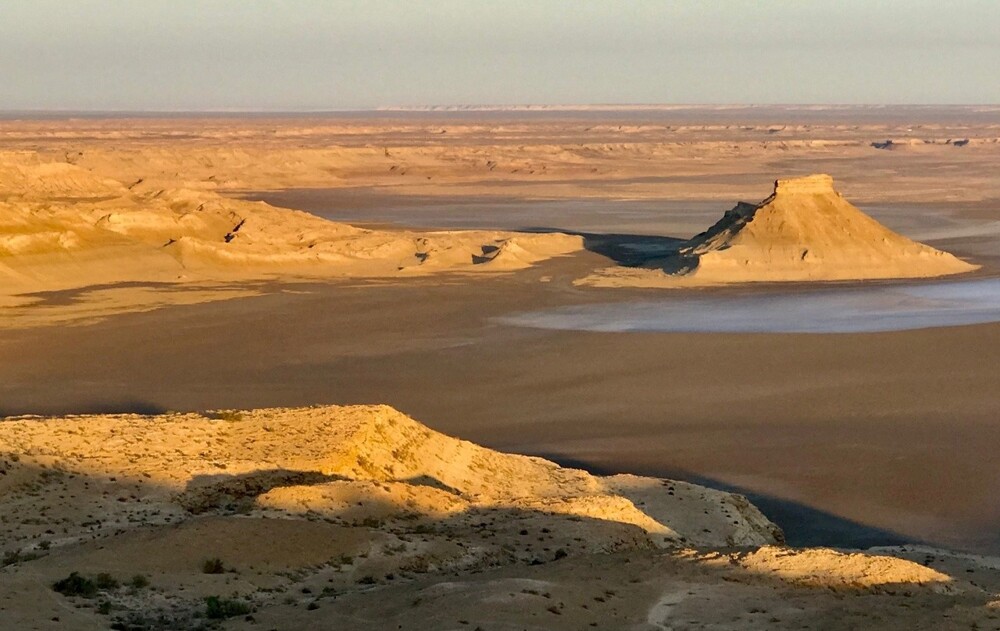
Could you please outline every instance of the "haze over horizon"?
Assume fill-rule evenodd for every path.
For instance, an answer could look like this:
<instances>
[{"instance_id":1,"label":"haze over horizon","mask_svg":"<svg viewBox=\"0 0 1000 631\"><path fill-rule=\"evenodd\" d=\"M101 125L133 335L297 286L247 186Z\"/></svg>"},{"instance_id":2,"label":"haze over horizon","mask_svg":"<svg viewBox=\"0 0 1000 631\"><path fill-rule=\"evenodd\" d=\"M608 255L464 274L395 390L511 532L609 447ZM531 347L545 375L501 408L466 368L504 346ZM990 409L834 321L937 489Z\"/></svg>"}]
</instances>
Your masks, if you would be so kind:
<instances>
[{"instance_id":1,"label":"haze over horizon","mask_svg":"<svg viewBox=\"0 0 1000 631\"><path fill-rule=\"evenodd\" d=\"M969 0L953 3L847 0L835 4L778 0L765 3L635 2L461 2L456 0L339 2L243 2L231 0L184 4L155 0L80 0L71 4L52 0L9 0L0 5L0 110L253 111L341 110L444 105L725 104L1000 104L1000 85L988 60L1000 58L1000 2Z\"/></svg>"}]
</instances>

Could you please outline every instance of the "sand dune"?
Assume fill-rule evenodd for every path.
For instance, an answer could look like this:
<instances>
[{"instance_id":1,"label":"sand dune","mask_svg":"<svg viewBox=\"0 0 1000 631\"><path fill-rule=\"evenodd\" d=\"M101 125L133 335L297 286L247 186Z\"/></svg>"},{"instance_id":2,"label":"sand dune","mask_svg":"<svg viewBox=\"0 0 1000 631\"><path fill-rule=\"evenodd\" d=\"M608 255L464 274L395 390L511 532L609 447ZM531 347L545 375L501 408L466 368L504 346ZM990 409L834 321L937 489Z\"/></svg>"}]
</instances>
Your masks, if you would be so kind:
<instances>
[{"instance_id":1,"label":"sand dune","mask_svg":"<svg viewBox=\"0 0 1000 631\"><path fill-rule=\"evenodd\" d=\"M591 277L584 282L604 286L694 286L748 282L817 281L892 278L926 278L967 272L979 268L950 254L913 241L888 229L846 201L833 187L833 178L827 175L814 175L806 177L776 180L773 195L756 205L740 202L712 227L685 243L669 259L650 262L645 269L610 269Z\"/></svg>"}]
</instances>

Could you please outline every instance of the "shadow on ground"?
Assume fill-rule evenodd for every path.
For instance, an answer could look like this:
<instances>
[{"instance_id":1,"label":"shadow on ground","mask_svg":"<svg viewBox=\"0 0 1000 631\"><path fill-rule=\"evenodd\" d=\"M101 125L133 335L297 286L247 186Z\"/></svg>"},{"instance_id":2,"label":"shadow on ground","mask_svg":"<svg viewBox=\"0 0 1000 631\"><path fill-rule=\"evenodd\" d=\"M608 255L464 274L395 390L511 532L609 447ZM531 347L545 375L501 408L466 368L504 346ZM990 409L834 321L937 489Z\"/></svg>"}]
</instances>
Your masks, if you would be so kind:
<instances>
[{"instance_id":1,"label":"shadow on ground","mask_svg":"<svg viewBox=\"0 0 1000 631\"><path fill-rule=\"evenodd\" d=\"M582 232L551 227L520 227L517 231L535 233L561 233L583 237L585 249L608 258L616 264L626 266L635 266L674 255L687 240L678 237L613 233L596 233Z\"/></svg>"},{"instance_id":2,"label":"shadow on ground","mask_svg":"<svg viewBox=\"0 0 1000 631\"><path fill-rule=\"evenodd\" d=\"M686 471L668 468L654 471L647 470L627 472L641 475L673 479L746 496L767 518L783 529L788 545L799 547L827 546L841 548L864 549L876 546L888 546L922 544L930 543L910 538L898 533L862 523L794 501L759 492ZM562 457L557 454L535 454L564 466L586 470L591 474L604 476L624 473L594 466L585 461Z\"/></svg>"},{"instance_id":3,"label":"shadow on ground","mask_svg":"<svg viewBox=\"0 0 1000 631\"><path fill-rule=\"evenodd\" d=\"M125 399L96 400L78 405L15 406L5 407L0 404L0 417L35 416L87 415L116 414L160 415L171 410L148 400L126 398Z\"/></svg>"}]
</instances>

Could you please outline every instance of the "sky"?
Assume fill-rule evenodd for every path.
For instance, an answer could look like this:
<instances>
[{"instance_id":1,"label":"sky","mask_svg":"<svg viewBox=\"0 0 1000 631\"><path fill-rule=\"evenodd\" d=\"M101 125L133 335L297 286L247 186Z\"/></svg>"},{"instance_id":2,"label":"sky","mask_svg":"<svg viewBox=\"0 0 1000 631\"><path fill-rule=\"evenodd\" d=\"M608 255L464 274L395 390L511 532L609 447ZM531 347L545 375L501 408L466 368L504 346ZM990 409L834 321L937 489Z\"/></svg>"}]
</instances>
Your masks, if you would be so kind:
<instances>
[{"instance_id":1,"label":"sky","mask_svg":"<svg viewBox=\"0 0 1000 631\"><path fill-rule=\"evenodd\" d=\"M352 0L0 0L0 110L334 110L433 105L708 103L727 104L1000 104L1000 0Z\"/></svg>"}]
</instances>

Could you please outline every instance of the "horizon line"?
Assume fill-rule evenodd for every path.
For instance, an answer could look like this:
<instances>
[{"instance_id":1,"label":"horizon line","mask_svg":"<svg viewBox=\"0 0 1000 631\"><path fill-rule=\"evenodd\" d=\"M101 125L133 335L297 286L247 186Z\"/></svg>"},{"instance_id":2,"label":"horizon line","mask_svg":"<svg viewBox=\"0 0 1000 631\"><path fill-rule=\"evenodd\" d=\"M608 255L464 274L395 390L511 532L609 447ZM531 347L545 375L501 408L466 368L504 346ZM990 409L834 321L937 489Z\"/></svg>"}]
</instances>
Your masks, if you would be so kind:
<instances>
[{"instance_id":1,"label":"horizon line","mask_svg":"<svg viewBox=\"0 0 1000 631\"><path fill-rule=\"evenodd\" d=\"M367 107L295 108L168 108L164 109L120 108L0 108L0 115L35 114L144 114L314 114L412 112L435 113L459 112L522 111L553 112L673 110L690 109L755 109L778 108L856 109L897 108L1000 108L1000 103L833 103L806 102L802 103L632 103L496 104L387 105Z\"/></svg>"}]
</instances>

